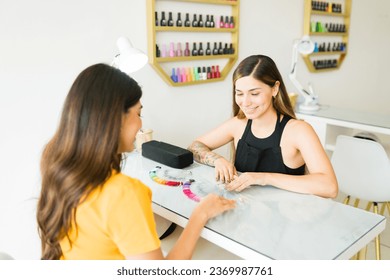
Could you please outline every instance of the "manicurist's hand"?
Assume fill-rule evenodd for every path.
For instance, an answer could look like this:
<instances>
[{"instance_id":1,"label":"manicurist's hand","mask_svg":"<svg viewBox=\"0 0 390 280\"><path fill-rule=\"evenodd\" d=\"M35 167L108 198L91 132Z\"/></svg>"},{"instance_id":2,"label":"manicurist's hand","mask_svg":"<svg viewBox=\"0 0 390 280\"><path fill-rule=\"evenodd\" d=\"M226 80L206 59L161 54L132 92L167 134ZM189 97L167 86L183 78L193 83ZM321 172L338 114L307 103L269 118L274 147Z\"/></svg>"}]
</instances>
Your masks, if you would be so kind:
<instances>
[{"instance_id":1,"label":"manicurist's hand","mask_svg":"<svg viewBox=\"0 0 390 280\"><path fill-rule=\"evenodd\" d=\"M203 218L204 218L206 222L210 219L223 213L224 212L232 209L235 208L236 204L235 200L233 200L227 199L221 196L219 196L213 193L209 193L206 197L202 198L200 202L196 208L195 207L194 214L196 211L196 215L204 215Z\"/></svg>"},{"instance_id":2,"label":"manicurist's hand","mask_svg":"<svg viewBox=\"0 0 390 280\"><path fill-rule=\"evenodd\" d=\"M227 160L223 157L220 157L214 161L216 182L217 181L219 181L223 183L228 183L234 179L234 178L237 174L234 164Z\"/></svg>"},{"instance_id":3,"label":"manicurist's hand","mask_svg":"<svg viewBox=\"0 0 390 280\"><path fill-rule=\"evenodd\" d=\"M247 173L243 173L239 176L235 176L233 180L229 183L225 185L225 189L229 191L233 191L240 192L245 189L251 186L252 185L264 185L264 176L262 173L258 173L246 172Z\"/></svg>"}]
</instances>

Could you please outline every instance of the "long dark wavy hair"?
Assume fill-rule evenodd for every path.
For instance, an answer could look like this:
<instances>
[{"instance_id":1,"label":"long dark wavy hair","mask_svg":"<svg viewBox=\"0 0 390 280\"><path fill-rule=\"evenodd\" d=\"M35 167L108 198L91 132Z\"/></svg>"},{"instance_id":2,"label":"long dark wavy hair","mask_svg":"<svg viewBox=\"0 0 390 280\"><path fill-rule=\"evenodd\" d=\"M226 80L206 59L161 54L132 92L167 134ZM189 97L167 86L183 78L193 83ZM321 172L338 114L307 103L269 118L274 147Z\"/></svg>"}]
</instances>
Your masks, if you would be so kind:
<instances>
[{"instance_id":1,"label":"long dark wavy hair","mask_svg":"<svg viewBox=\"0 0 390 280\"><path fill-rule=\"evenodd\" d=\"M122 156L118 152L122 117L131 107L138 103L142 95L141 89L135 80L119 70L104 64L97 64L89 67L80 73L74 82L66 98L60 122L56 133L46 146L42 154L41 163L42 186L37 208L38 231L41 239L42 251L41 259L58 259L63 255L59 242L64 238L70 239L68 234L73 225L77 226L75 219L77 206L95 189L100 187L111 175L114 170L120 172Z\"/></svg>"},{"instance_id":2,"label":"long dark wavy hair","mask_svg":"<svg viewBox=\"0 0 390 280\"><path fill-rule=\"evenodd\" d=\"M287 115L295 119L296 117L293 109L284 83L281 75L274 61L270 57L263 55L253 55L242 60L235 70L233 74L233 116L236 116L240 119L246 118L244 114L236 103L235 100L235 84L238 79L243 77L250 76L272 87L273 87L278 80L280 84L279 87L279 91L275 98L273 98L273 106L276 111L284 115Z\"/></svg>"}]
</instances>

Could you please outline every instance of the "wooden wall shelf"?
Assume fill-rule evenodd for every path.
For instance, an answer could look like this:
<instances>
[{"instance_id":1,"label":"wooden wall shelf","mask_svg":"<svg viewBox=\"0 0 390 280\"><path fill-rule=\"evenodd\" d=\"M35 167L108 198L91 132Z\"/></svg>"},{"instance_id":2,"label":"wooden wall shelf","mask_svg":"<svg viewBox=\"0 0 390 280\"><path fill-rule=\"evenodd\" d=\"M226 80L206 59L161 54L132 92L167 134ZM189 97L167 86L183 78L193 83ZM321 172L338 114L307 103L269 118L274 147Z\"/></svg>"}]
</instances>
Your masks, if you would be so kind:
<instances>
[{"instance_id":1,"label":"wooden wall shelf","mask_svg":"<svg viewBox=\"0 0 390 280\"><path fill-rule=\"evenodd\" d=\"M180 86L193 85L220 81L224 80L234 65L238 58L239 24L239 4L240 0L147 0L148 49L149 62L159 75L171 86ZM155 8L158 1L163 2L171 2L172 6L176 2L188 3L188 9L180 11L183 23L187 12L190 16L191 24L194 14L198 15L203 13L197 11L203 5L210 5L215 4L220 5L231 6L231 13L222 16L234 17L234 27L230 28L204 27L196 27L173 26L164 26L156 25L155 12L160 16L162 11ZM212 47L212 43L224 41L226 45L226 35L230 38L228 44L232 44L234 50L233 54L185 56L168 56L162 57L157 55L157 50L156 46L161 46L163 44L169 48L171 42L174 42L175 49L179 39L183 52L185 47L185 43L188 42L191 50L194 42L199 46L199 35L203 38L203 48L204 52L208 41ZM215 64L215 60L225 64L219 67L221 76L209 79L192 80L184 82L177 82L172 79L172 68L168 69L165 65L169 63L169 67L185 67L199 67L199 61L207 68L210 61ZM213 15L216 23L220 15L220 9L210 6L210 10L209 15ZM197 33L197 37L192 40L181 39L187 35L182 33ZM158 34L160 33L169 38L164 41ZM223 40L219 40L219 34L226 34ZM177 13L173 13L174 23L176 23ZM167 21L169 11L165 10L166 17ZM207 15L203 14L203 22Z\"/></svg>"},{"instance_id":2,"label":"wooden wall shelf","mask_svg":"<svg viewBox=\"0 0 390 280\"><path fill-rule=\"evenodd\" d=\"M336 37L337 41L338 42L332 41L332 43L342 43L347 47L341 51L330 51L314 52L309 55L302 55L303 58L310 72L319 72L330 71L339 69L347 54L347 50L349 47L348 41L349 35L352 0L345 0L342 4L342 13L331 12L314 10L312 7L312 0L305 0L304 15L304 35L309 35L314 43L318 39L323 40L328 37ZM328 23L335 19L336 19L338 24L340 22L339 18L342 18L342 21L345 26L345 32L312 32L312 24L318 21L320 22L324 20L325 17ZM323 61L336 59L337 63L337 67L319 69L314 66L315 61L320 60L318 56L324 56ZM331 6L333 2L326 2ZM329 56L333 56L330 59Z\"/></svg>"}]
</instances>

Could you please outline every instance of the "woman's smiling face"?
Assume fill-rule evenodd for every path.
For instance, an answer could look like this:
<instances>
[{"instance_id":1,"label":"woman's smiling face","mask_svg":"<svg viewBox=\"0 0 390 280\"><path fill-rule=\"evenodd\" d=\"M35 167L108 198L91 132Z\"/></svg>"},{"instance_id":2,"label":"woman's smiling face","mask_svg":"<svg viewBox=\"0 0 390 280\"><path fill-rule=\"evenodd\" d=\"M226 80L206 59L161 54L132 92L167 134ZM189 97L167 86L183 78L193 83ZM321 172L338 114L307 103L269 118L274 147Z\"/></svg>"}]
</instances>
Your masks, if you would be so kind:
<instances>
[{"instance_id":1,"label":"woman's smiling face","mask_svg":"<svg viewBox=\"0 0 390 280\"><path fill-rule=\"evenodd\" d=\"M263 115L272 105L272 98L278 93L279 87L279 82L275 82L275 86L271 87L268 85L256 79L251 76L246 76L236 80L235 87L235 101L245 115L249 119L255 119Z\"/></svg>"}]
</instances>

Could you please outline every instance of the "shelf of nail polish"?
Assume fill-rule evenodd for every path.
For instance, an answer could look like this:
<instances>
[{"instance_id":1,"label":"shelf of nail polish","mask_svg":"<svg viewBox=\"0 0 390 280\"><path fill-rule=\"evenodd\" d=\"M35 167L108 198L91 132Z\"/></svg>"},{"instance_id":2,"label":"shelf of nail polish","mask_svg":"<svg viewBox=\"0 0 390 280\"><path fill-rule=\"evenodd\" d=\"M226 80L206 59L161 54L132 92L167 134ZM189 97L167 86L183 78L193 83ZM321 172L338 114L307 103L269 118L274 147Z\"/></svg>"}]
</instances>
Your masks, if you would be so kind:
<instances>
[{"instance_id":1,"label":"shelf of nail polish","mask_svg":"<svg viewBox=\"0 0 390 280\"><path fill-rule=\"evenodd\" d=\"M337 37L339 38L338 42L330 42L327 40L323 40L326 42L316 42L314 52L310 54L302 56L310 72L316 72L326 70L332 70L339 69L347 54L348 35L348 31L350 27L350 19L352 0L337 1L337 3L322 1L305 0L304 21L304 34L319 38L320 36ZM333 59L313 60L312 56L331 56Z\"/></svg>"},{"instance_id":2,"label":"shelf of nail polish","mask_svg":"<svg viewBox=\"0 0 390 280\"><path fill-rule=\"evenodd\" d=\"M174 30L179 31L187 31L193 29L200 29L203 31L210 29L216 29L220 31L219 29L234 29L236 21L233 16L228 16L224 15L216 16L217 21L214 20L214 15L206 14L203 20L203 14L192 14L192 19L190 19L190 14L185 12L185 17L186 18L182 19L181 12L177 12L176 18L173 17L173 13L169 12L161 11L159 17L159 12L155 10L155 26L157 31L170 31ZM166 12L168 15L168 20L166 17Z\"/></svg>"},{"instance_id":3,"label":"shelf of nail polish","mask_svg":"<svg viewBox=\"0 0 390 280\"><path fill-rule=\"evenodd\" d=\"M206 82L219 81L224 79L237 61L238 53L239 30L236 25L239 21L239 0L229 1L231 0L147 0L148 24L148 55L152 66L161 77L170 85L175 86L194 84ZM187 67L195 67L196 61L203 61L202 64L206 64L206 60L224 60L221 63L223 69L216 71L214 75L212 70L209 71L212 78L206 79L202 79L202 75L191 77L190 80L181 81L178 75L170 72L172 69L176 71L179 66L179 72L184 61ZM173 6L175 2L187 2L188 4ZM227 7L218 7L210 4L215 4L226 5ZM215 69L218 61L213 61ZM160 3L156 5L159 1L173 3ZM206 66L206 78L207 76L207 68ZM171 7L176 9L169 10Z\"/></svg>"},{"instance_id":4,"label":"shelf of nail polish","mask_svg":"<svg viewBox=\"0 0 390 280\"><path fill-rule=\"evenodd\" d=\"M219 69L219 65L211 65L213 66L191 67L180 67L172 68L171 71L171 75L170 77L173 82L177 83L198 82L208 80L221 78L221 74Z\"/></svg>"},{"instance_id":5,"label":"shelf of nail polish","mask_svg":"<svg viewBox=\"0 0 390 280\"><path fill-rule=\"evenodd\" d=\"M338 3L332 3L321 1L311 1L311 6L312 12L320 12L336 14L342 14L342 4Z\"/></svg>"},{"instance_id":6,"label":"shelf of nail polish","mask_svg":"<svg viewBox=\"0 0 390 280\"><path fill-rule=\"evenodd\" d=\"M346 34L346 26L345 24L329 23L316 22L312 21L311 24L310 34L325 33L333 33L331 34L338 33L342 33Z\"/></svg>"},{"instance_id":7,"label":"shelf of nail polish","mask_svg":"<svg viewBox=\"0 0 390 280\"><path fill-rule=\"evenodd\" d=\"M342 53L344 53L346 50L346 43L342 42L333 42L333 44L330 42L327 43L323 42L319 44L320 43L315 42L315 45L313 54L317 54L315 53L322 54Z\"/></svg>"},{"instance_id":8,"label":"shelf of nail polish","mask_svg":"<svg viewBox=\"0 0 390 280\"><path fill-rule=\"evenodd\" d=\"M313 60L313 65L316 70L325 70L334 69L338 68L338 63L337 59L324 59L322 60Z\"/></svg>"},{"instance_id":9,"label":"shelf of nail polish","mask_svg":"<svg viewBox=\"0 0 390 280\"><path fill-rule=\"evenodd\" d=\"M180 42L175 45L172 41L169 45L165 44L156 44L156 57L159 58L170 58L164 60L169 61L173 61L172 58L180 58L176 60L188 60L190 56L192 59L196 58L200 59L204 59L204 57L211 58L211 56L218 57L224 55L228 58L230 57L225 55L235 55L235 49L232 43L224 43L224 48L222 42L214 42L214 46L212 49L210 42L205 43L205 49L202 42L196 43L198 42L192 42L192 48L190 49L190 42L185 42L184 50L182 50L182 45ZM161 61L165 61L162 59L158 60Z\"/></svg>"}]
</instances>

